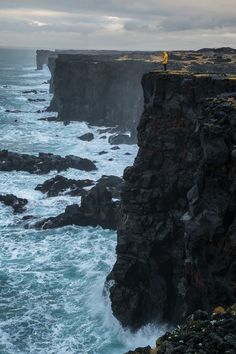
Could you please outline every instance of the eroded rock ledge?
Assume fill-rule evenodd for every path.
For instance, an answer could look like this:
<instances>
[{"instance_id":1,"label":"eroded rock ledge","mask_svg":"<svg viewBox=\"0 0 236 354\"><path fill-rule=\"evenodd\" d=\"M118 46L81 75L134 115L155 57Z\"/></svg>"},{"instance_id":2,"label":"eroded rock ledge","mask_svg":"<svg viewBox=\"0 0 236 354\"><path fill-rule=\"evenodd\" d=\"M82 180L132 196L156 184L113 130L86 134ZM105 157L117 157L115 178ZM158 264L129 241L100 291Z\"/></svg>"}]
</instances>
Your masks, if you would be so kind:
<instances>
[{"instance_id":1,"label":"eroded rock ledge","mask_svg":"<svg viewBox=\"0 0 236 354\"><path fill-rule=\"evenodd\" d=\"M38 156L17 153L6 150L0 150L0 171L25 171L31 173L47 173L51 171L51 170L55 170L59 172L71 168L87 171L92 171L97 169L96 165L92 161L88 159L72 155L68 155L64 157L50 153L39 153Z\"/></svg>"},{"instance_id":2,"label":"eroded rock ledge","mask_svg":"<svg viewBox=\"0 0 236 354\"><path fill-rule=\"evenodd\" d=\"M210 310L220 303L226 306L235 302L236 298L235 280L236 276L236 185L235 181L236 173L236 105L235 100L236 78L214 75L195 75L173 72L169 74L154 72L144 75L142 82L145 100L145 109L138 127L138 137L139 151L133 167L127 167L124 173L125 184L121 197L122 223L118 230L117 261L108 279L111 283L110 295L113 313L124 326L136 329L149 322L164 321L171 323L180 322L186 314L191 313L198 309Z\"/></svg>"}]
</instances>

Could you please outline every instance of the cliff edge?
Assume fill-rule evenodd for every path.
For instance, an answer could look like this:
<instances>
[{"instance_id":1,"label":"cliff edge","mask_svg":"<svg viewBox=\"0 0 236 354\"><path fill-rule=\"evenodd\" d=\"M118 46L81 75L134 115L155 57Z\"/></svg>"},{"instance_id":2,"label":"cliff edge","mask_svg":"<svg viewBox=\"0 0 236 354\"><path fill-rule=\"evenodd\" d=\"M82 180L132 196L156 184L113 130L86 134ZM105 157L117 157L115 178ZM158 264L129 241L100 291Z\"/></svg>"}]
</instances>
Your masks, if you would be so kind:
<instances>
[{"instance_id":1,"label":"cliff edge","mask_svg":"<svg viewBox=\"0 0 236 354\"><path fill-rule=\"evenodd\" d=\"M231 76L174 72L165 73L153 72L144 75L142 81L145 103L144 111L138 127L138 139L139 151L133 166L126 169L124 173L125 184L122 194L122 221L118 231L117 260L111 273L108 278L113 312L122 325L136 329L148 323L158 321L166 321L170 323L179 323L187 314L199 309L210 311L219 304L228 306L236 302L236 259L236 182L236 76Z\"/></svg>"},{"instance_id":2,"label":"cliff edge","mask_svg":"<svg viewBox=\"0 0 236 354\"><path fill-rule=\"evenodd\" d=\"M57 56L53 82L54 88L54 96L48 111L58 111L58 119L65 121L74 121L72 120L86 121L94 125L117 126L124 129L132 130L136 129L138 121L143 109L143 94L140 82L143 74L160 66L160 64L143 59L119 59L121 56L113 55L64 55Z\"/></svg>"}]
</instances>

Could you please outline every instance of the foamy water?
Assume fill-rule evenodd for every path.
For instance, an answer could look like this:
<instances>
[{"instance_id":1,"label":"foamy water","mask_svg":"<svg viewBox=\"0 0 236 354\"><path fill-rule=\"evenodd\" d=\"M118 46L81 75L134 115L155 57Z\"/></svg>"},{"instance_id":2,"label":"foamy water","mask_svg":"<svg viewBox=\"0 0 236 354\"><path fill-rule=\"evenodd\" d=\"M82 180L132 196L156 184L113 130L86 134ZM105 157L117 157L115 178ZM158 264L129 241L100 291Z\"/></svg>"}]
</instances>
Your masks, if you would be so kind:
<instances>
[{"instance_id":1,"label":"foamy water","mask_svg":"<svg viewBox=\"0 0 236 354\"><path fill-rule=\"evenodd\" d=\"M29 200L26 212L20 215L14 215L12 209L0 204L1 251L0 256L0 354L28 353L39 354L121 354L135 347L154 343L162 329L147 327L135 334L123 330L112 315L108 297L104 295L104 282L115 261L116 232L97 228L72 226L54 230L24 230L21 218L25 215L32 215L36 217L45 217L58 214L64 210L67 205L81 201L78 197L61 196L47 199L43 194L34 190L37 185L56 175L55 170L46 175L31 175L25 172L0 172L0 194L12 193ZM125 167L132 164L137 152L137 146L120 145L120 150L113 151L107 140L101 139L97 127L90 127L85 123L78 122L65 126L61 123L38 121L39 118L55 115L50 113L33 113L48 106L51 97L48 93L30 94L22 94L24 90L36 89L41 91L48 90L48 85L43 83L49 79L49 70L37 72L32 64L26 67L14 64L12 67L0 61L0 122L1 126L0 137L0 148L23 153L38 154L38 152L50 152L64 156L70 154L88 158L96 162L98 171L88 172L71 169L60 174L70 178L88 178L96 180L104 174L113 174L121 177ZM90 131L96 136L92 142L83 142L77 137ZM45 102L30 103L27 98L45 98ZM23 111L21 113L5 113L6 109ZM101 157L98 153L103 150L109 152ZM126 152L132 153L127 157ZM107 161L112 157L114 161Z\"/></svg>"}]
</instances>

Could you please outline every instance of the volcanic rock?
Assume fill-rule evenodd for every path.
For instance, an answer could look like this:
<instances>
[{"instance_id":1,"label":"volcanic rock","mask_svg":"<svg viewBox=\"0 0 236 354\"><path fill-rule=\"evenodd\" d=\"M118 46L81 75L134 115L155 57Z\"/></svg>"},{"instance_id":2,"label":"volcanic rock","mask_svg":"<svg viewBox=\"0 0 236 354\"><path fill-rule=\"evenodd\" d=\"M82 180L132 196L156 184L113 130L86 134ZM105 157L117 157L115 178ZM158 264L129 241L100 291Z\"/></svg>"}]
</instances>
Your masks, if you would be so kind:
<instances>
[{"instance_id":1,"label":"volcanic rock","mask_svg":"<svg viewBox=\"0 0 236 354\"><path fill-rule=\"evenodd\" d=\"M234 305L225 311L223 307L219 307L220 312L216 311L211 314L201 311L197 311L186 319L183 325L157 339L155 348L151 349L150 345L145 348L138 348L134 351L130 351L126 354L172 354L180 354L184 353L188 354L193 353L206 354L210 353L219 354L227 353L232 354L236 352L236 305Z\"/></svg>"},{"instance_id":2,"label":"volcanic rock","mask_svg":"<svg viewBox=\"0 0 236 354\"><path fill-rule=\"evenodd\" d=\"M79 180L69 179L63 176L57 175L57 176L51 179L47 180L42 184L36 185L38 186L34 189L40 191L43 193L47 194L48 197L53 197L57 196L61 194L75 196L80 196L86 193L86 191L82 188L87 187L93 185L95 182L91 180L85 179L87 180Z\"/></svg>"},{"instance_id":3,"label":"volcanic rock","mask_svg":"<svg viewBox=\"0 0 236 354\"><path fill-rule=\"evenodd\" d=\"M84 159L73 155L69 155L65 157L63 157L49 153L41 153L37 156L17 153L6 150L0 150L0 171L14 171L12 170L21 171L26 171L30 173L47 173L52 170L55 170L59 172L65 170L69 168L73 168L81 170L88 171L96 170L96 167L94 163L88 159Z\"/></svg>"},{"instance_id":4,"label":"volcanic rock","mask_svg":"<svg viewBox=\"0 0 236 354\"><path fill-rule=\"evenodd\" d=\"M134 144L134 142L132 138L128 135L124 134L120 134L118 135L113 135L109 137L108 142L112 145L129 144Z\"/></svg>"},{"instance_id":5,"label":"volcanic rock","mask_svg":"<svg viewBox=\"0 0 236 354\"><path fill-rule=\"evenodd\" d=\"M88 141L89 142L93 140L94 139L94 135L91 133L87 133L77 138L83 141Z\"/></svg>"},{"instance_id":6,"label":"volcanic rock","mask_svg":"<svg viewBox=\"0 0 236 354\"><path fill-rule=\"evenodd\" d=\"M20 213L25 211L26 209L25 207L28 202L28 200L27 199L19 198L16 196L12 194L9 194L5 195L0 195L0 202L4 203L7 206L11 206L13 209L15 213Z\"/></svg>"},{"instance_id":7,"label":"volcanic rock","mask_svg":"<svg viewBox=\"0 0 236 354\"><path fill-rule=\"evenodd\" d=\"M65 212L55 217L51 217L37 222L32 227L45 229L61 227L68 225L90 226L95 227L99 225L105 229L111 229L115 230L119 221L119 207L120 203L119 200L113 200L113 198L118 199L120 196L120 192L122 187L123 181L121 178L114 176L103 176L94 187L81 197L81 206L75 204L68 206L65 210Z\"/></svg>"},{"instance_id":8,"label":"volcanic rock","mask_svg":"<svg viewBox=\"0 0 236 354\"><path fill-rule=\"evenodd\" d=\"M217 75L195 75L175 72L163 73L155 72L144 75L142 83L144 88L145 108L138 127L138 137L139 151L133 166L126 169L124 173L125 184L121 196L121 222L118 229L117 260L108 279L113 281L110 291L113 313L123 326L129 327L135 330L148 323L159 321L171 323L180 323L186 315L198 309L210 310L220 303L225 307L236 301L235 281L236 277L236 165L231 156L235 143L233 138L236 128L230 124L236 112L235 94L236 90L236 78Z\"/></svg>"}]
</instances>

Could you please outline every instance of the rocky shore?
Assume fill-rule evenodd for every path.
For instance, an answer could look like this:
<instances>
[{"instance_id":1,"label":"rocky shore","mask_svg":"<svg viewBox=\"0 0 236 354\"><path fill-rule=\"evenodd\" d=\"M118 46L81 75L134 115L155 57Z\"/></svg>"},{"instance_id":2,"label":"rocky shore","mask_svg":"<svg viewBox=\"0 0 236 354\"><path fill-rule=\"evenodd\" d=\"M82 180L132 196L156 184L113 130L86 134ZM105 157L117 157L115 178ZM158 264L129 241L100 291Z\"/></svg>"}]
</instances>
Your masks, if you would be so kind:
<instances>
[{"instance_id":1,"label":"rocky shore","mask_svg":"<svg viewBox=\"0 0 236 354\"><path fill-rule=\"evenodd\" d=\"M49 153L41 153L37 156L17 153L6 150L0 150L0 171L26 171L30 173L47 173L52 170L55 170L59 172L65 170L69 168L73 168L86 171L92 171L97 169L94 163L88 159L81 158L77 156L70 155L63 157Z\"/></svg>"},{"instance_id":2,"label":"rocky shore","mask_svg":"<svg viewBox=\"0 0 236 354\"><path fill-rule=\"evenodd\" d=\"M99 150L95 151L97 162L74 155L61 156L48 153L40 153L36 156L0 149L0 171L23 171L33 174L47 174L52 171L60 172L71 168L89 172L112 161L119 144L132 144L136 142L136 127L138 132L139 151L133 166L125 168L124 179L116 176L104 176L96 181L91 179L74 179L74 174L68 174L71 178L58 175L43 181L40 175L35 189L47 205L52 205L49 198L60 197L57 201L60 208L54 212L23 216L19 225L29 229L54 229L69 225L90 226L119 231L116 250L117 260L106 281L113 313L123 327L136 331L144 325L166 323L171 326L179 326L158 339L155 347L137 348L133 353L158 354L172 353L183 354L225 353L232 354L236 351L236 308L232 304L236 302L236 181L236 66L236 53L230 49L213 50L205 48L197 52L170 52L169 72L156 71L161 67L161 53L147 52L37 51L37 70L48 64L51 73L50 92L54 94L48 111L57 111L59 116L41 117L41 123L62 121L66 124L73 120L82 121L101 128L87 127L74 136L74 140L84 147L87 155L87 144L98 142ZM28 200L18 197L13 194L0 194L0 202L11 207L15 213L25 212ZM36 95L45 92L33 89L21 91L31 105L47 100ZM68 205L68 197L81 197L81 201ZM24 111L8 108L4 113L18 114ZM108 154L110 150L115 152L102 162L100 156ZM117 160L132 153L121 149L122 154ZM106 139L106 147L97 139ZM30 211L31 201L27 194ZM62 205L61 196L66 196Z\"/></svg>"},{"instance_id":3,"label":"rocky shore","mask_svg":"<svg viewBox=\"0 0 236 354\"><path fill-rule=\"evenodd\" d=\"M65 211L56 217L52 217L37 221L32 224L27 224L26 228L32 227L39 229L49 229L61 227L68 225L89 226L95 227L100 226L105 229L116 230L120 220L119 216L120 202L120 195L123 182L121 178L114 176L102 176L102 178L97 181L96 185L88 191L82 188L95 183L95 182L88 180L75 181L67 179L61 176L57 176L57 177L47 181L42 185L37 186L36 189L48 194L48 196L53 196L57 195L62 191L72 196L81 195L81 205L73 204L66 207Z\"/></svg>"},{"instance_id":4,"label":"rocky shore","mask_svg":"<svg viewBox=\"0 0 236 354\"><path fill-rule=\"evenodd\" d=\"M212 314L210 314L204 311L197 311L192 315L187 318L182 326L178 326L174 331L168 332L163 336L157 339L155 348L148 346L144 348L138 348L133 351L129 351L127 354L196 354L194 353L203 354L234 354L236 351L236 305L234 305L225 310L221 305L215 309Z\"/></svg>"},{"instance_id":5,"label":"rocky shore","mask_svg":"<svg viewBox=\"0 0 236 354\"><path fill-rule=\"evenodd\" d=\"M133 166L126 169L124 173L125 184L121 196L121 222L118 229L117 260L108 279L111 285L110 294L113 313L123 326L136 329L150 322L180 323L186 315L198 309L210 311L219 304L228 306L236 301L235 282L236 277L235 248L235 216L236 204L235 181L236 105L235 101L236 83L236 76L227 76L173 72L166 73L155 72L144 75L142 80L145 102L145 108L138 127L138 137L139 151Z\"/></svg>"}]
</instances>

